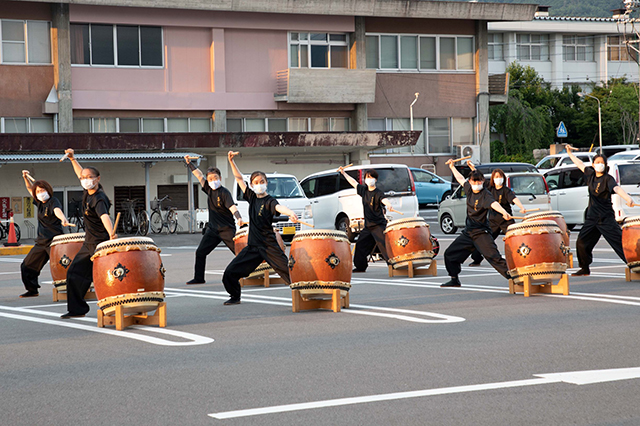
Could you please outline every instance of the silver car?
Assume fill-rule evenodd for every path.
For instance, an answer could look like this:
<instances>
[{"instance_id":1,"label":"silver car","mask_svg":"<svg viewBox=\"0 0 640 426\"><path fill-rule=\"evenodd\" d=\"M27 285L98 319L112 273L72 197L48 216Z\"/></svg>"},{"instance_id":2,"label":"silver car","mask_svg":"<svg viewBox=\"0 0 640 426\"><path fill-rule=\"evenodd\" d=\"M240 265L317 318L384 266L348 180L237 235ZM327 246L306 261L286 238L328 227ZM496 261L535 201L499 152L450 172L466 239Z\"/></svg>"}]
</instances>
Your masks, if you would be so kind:
<instances>
[{"instance_id":1,"label":"silver car","mask_svg":"<svg viewBox=\"0 0 640 426\"><path fill-rule=\"evenodd\" d=\"M528 211L530 209L550 210L550 202L549 191L542 173L527 173L506 173L507 186L513 190ZM464 228L466 219L466 195L464 190L461 186L456 189L451 198L445 200L439 205L438 217L441 229L446 234L452 234L456 232L458 228Z\"/></svg>"}]
</instances>

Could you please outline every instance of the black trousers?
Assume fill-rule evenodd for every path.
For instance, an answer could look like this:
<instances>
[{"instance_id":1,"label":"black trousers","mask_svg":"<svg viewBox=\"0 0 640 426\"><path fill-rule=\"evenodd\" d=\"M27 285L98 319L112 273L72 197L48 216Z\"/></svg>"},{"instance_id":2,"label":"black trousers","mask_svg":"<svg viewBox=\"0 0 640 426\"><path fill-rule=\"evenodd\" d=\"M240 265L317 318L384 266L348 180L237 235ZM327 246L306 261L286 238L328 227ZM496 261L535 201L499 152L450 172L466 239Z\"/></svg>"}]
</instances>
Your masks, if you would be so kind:
<instances>
[{"instance_id":1,"label":"black trousers","mask_svg":"<svg viewBox=\"0 0 640 426\"><path fill-rule=\"evenodd\" d=\"M68 312L73 315L79 315L86 314L90 309L84 298L91 285L93 278L93 263L90 259L95 251L97 244L89 243L85 242L69 266L67 273L67 300Z\"/></svg>"},{"instance_id":2,"label":"black trousers","mask_svg":"<svg viewBox=\"0 0 640 426\"><path fill-rule=\"evenodd\" d=\"M195 254L194 280L199 281L205 281L205 276L206 258L222 241L235 255L235 245L233 239L235 235L235 229L229 228L224 228L219 230L208 227L207 230L203 236Z\"/></svg>"},{"instance_id":3,"label":"black trousers","mask_svg":"<svg viewBox=\"0 0 640 426\"><path fill-rule=\"evenodd\" d=\"M376 244L383 258L388 262L389 259L385 245L384 227L380 225L374 225L376 226L365 227L359 234L355 247L354 259L353 262L355 269L363 271L367 269L368 263L368 257L372 252Z\"/></svg>"},{"instance_id":4,"label":"black trousers","mask_svg":"<svg viewBox=\"0 0 640 426\"><path fill-rule=\"evenodd\" d=\"M626 263L626 261L622 245L622 231L612 214L602 218L593 218L587 217L579 233L577 240L577 254L580 268L588 268L593 260L592 251L602 235L619 257Z\"/></svg>"},{"instance_id":5,"label":"black trousers","mask_svg":"<svg viewBox=\"0 0 640 426\"><path fill-rule=\"evenodd\" d=\"M469 231L465 229L460 236L456 238L453 242L447 249L444 255L446 269L450 277L457 277L461 271L461 265L475 249L503 276L508 279L508 268L504 258L500 255L491 232L487 230L476 229Z\"/></svg>"},{"instance_id":6,"label":"black trousers","mask_svg":"<svg viewBox=\"0 0 640 426\"><path fill-rule=\"evenodd\" d=\"M502 220L498 222L494 221L488 221L491 229L491 233L494 240L501 234L501 232L506 234L508 226L509 226L515 223L513 219L508 221ZM482 254L478 251L474 250L471 256L473 261L476 263L480 263L483 258Z\"/></svg>"},{"instance_id":7,"label":"black trousers","mask_svg":"<svg viewBox=\"0 0 640 426\"><path fill-rule=\"evenodd\" d=\"M288 266L288 260L286 255L276 243L275 246L257 247L259 246L246 246L230 263L225 270L222 280L226 291L230 294L231 298L240 298L241 290L239 279L250 275L258 267L262 261L266 261L280 276L287 284L291 284Z\"/></svg>"},{"instance_id":8,"label":"black trousers","mask_svg":"<svg viewBox=\"0 0 640 426\"><path fill-rule=\"evenodd\" d=\"M21 276L25 289L28 291L37 293L40 286L38 283L38 278L43 267L49 261L50 253L50 242L42 243L37 242L29 252L21 264Z\"/></svg>"}]
</instances>

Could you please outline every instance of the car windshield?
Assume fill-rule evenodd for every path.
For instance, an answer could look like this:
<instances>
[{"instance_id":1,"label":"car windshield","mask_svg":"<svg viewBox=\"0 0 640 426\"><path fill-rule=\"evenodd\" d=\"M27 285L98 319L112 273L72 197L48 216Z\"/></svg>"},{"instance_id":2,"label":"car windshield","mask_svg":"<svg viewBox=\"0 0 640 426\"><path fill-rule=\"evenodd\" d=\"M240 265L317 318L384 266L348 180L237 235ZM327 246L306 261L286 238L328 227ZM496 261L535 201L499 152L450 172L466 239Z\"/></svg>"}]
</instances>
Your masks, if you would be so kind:
<instances>
[{"instance_id":1,"label":"car windshield","mask_svg":"<svg viewBox=\"0 0 640 426\"><path fill-rule=\"evenodd\" d=\"M558 157L553 157L542 160L536 167L539 169L547 169L554 168L558 162L560 158Z\"/></svg>"},{"instance_id":2,"label":"car windshield","mask_svg":"<svg viewBox=\"0 0 640 426\"><path fill-rule=\"evenodd\" d=\"M409 175L408 168L375 168L379 176L377 186L381 190L386 193L392 191L399 193L411 192L412 190L411 180Z\"/></svg>"},{"instance_id":3,"label":"car windshield","mask_svg":"<svg viewBox=\"0 0 640 426\"><path fill-rule=\"evenodd\" d=\"M615 161L628 160L632 160L634 159L639 155L637 154L617 153L612 156L607 160L610 161Z\"/></svg>"},{"instance_id":4,"label":"car windshield","mask_svg":"<svg viewBox=\"0 0 640 426\"><path fill-rule=\"evenodd\" d=\"M640 184L640 162L635 164L627 164L619 165L618 167L620 179L620 185L636 185Z\"/></svg>"},{"instance_id":5,"label":"car windshield","mask_svg":"<svg viewBox=\"0 0 640 426\"><path fill-rule=\"evenodd\" d=\"M510 178L511 186L512 189L516 195L542 195L546 194L546 187L544 182L544 178L540 175L523 175L519 176L514 176Z\"/></svg>"},{"instance_id":6,"label":"car windshield","mask_svg":"<svg viewBox=\"0 0 640 426\"><path fill-rule=\"evenodd\" d=\"M267 193L276 199L283 198L303 198L305 196L297 180L292 177L269 177L267 181ZM240 200L244 200L244 196L238 185L237 189L238 199Z\"/></svg>"}]
</instances>

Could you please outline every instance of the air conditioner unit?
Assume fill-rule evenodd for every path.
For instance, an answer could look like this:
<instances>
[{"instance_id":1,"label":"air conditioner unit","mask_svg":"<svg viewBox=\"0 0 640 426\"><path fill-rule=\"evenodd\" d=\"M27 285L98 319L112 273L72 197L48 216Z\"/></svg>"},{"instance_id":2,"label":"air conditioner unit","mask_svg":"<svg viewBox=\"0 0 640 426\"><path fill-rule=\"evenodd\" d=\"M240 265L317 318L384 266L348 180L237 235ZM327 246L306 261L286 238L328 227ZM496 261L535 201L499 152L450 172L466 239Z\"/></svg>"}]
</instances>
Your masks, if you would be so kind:
<instances>
[{"instance_id":1,"label":"air conditioner unit","mask_svg":"<svg viewBox=\"0 0 640 426\"><path fill-rule=\"evenodd\" d=\"M457 150L456 152L459 158L471 156L470 160L475 164L479 164L480 160L480 149L479 145L456 145Z\"/></svg>"}]
</instances>

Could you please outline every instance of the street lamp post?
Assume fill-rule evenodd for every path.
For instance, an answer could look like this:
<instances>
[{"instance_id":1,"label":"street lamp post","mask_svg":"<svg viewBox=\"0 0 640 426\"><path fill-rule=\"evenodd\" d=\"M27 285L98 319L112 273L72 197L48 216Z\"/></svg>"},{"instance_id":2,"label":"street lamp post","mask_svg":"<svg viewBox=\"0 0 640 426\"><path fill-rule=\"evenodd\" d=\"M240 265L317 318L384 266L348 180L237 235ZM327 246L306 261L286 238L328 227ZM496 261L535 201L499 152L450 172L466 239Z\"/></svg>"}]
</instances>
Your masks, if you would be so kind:
<instances>
[{"instance_id":1,"label":"street lamp post","mask_svg":"<svg viewBox=\"0 0 640 426\"><path fill-rule=\"evenodd\" d=\"M595 99L598 103L598 117L599 133L599 137L600 153L602 153L602 139L601 118L601 105L600 100L596 97L592 95L585 93L581 92L578 92L577 95L581 97L585 97L583 96L589 97Z\"/></svg>"},{"instance_id":2,"label":"street lamp post","mask_svg":"<svg viewBox=\"0 0 640 426\"><path fill-rule=\"evenodd\" d=\"M415 98L411 104L410 107L410 130L412 131L414 130L413 125L413 106L416 102L418 99L419 93L415 93Z\"/></svg>"}]
</instances>

